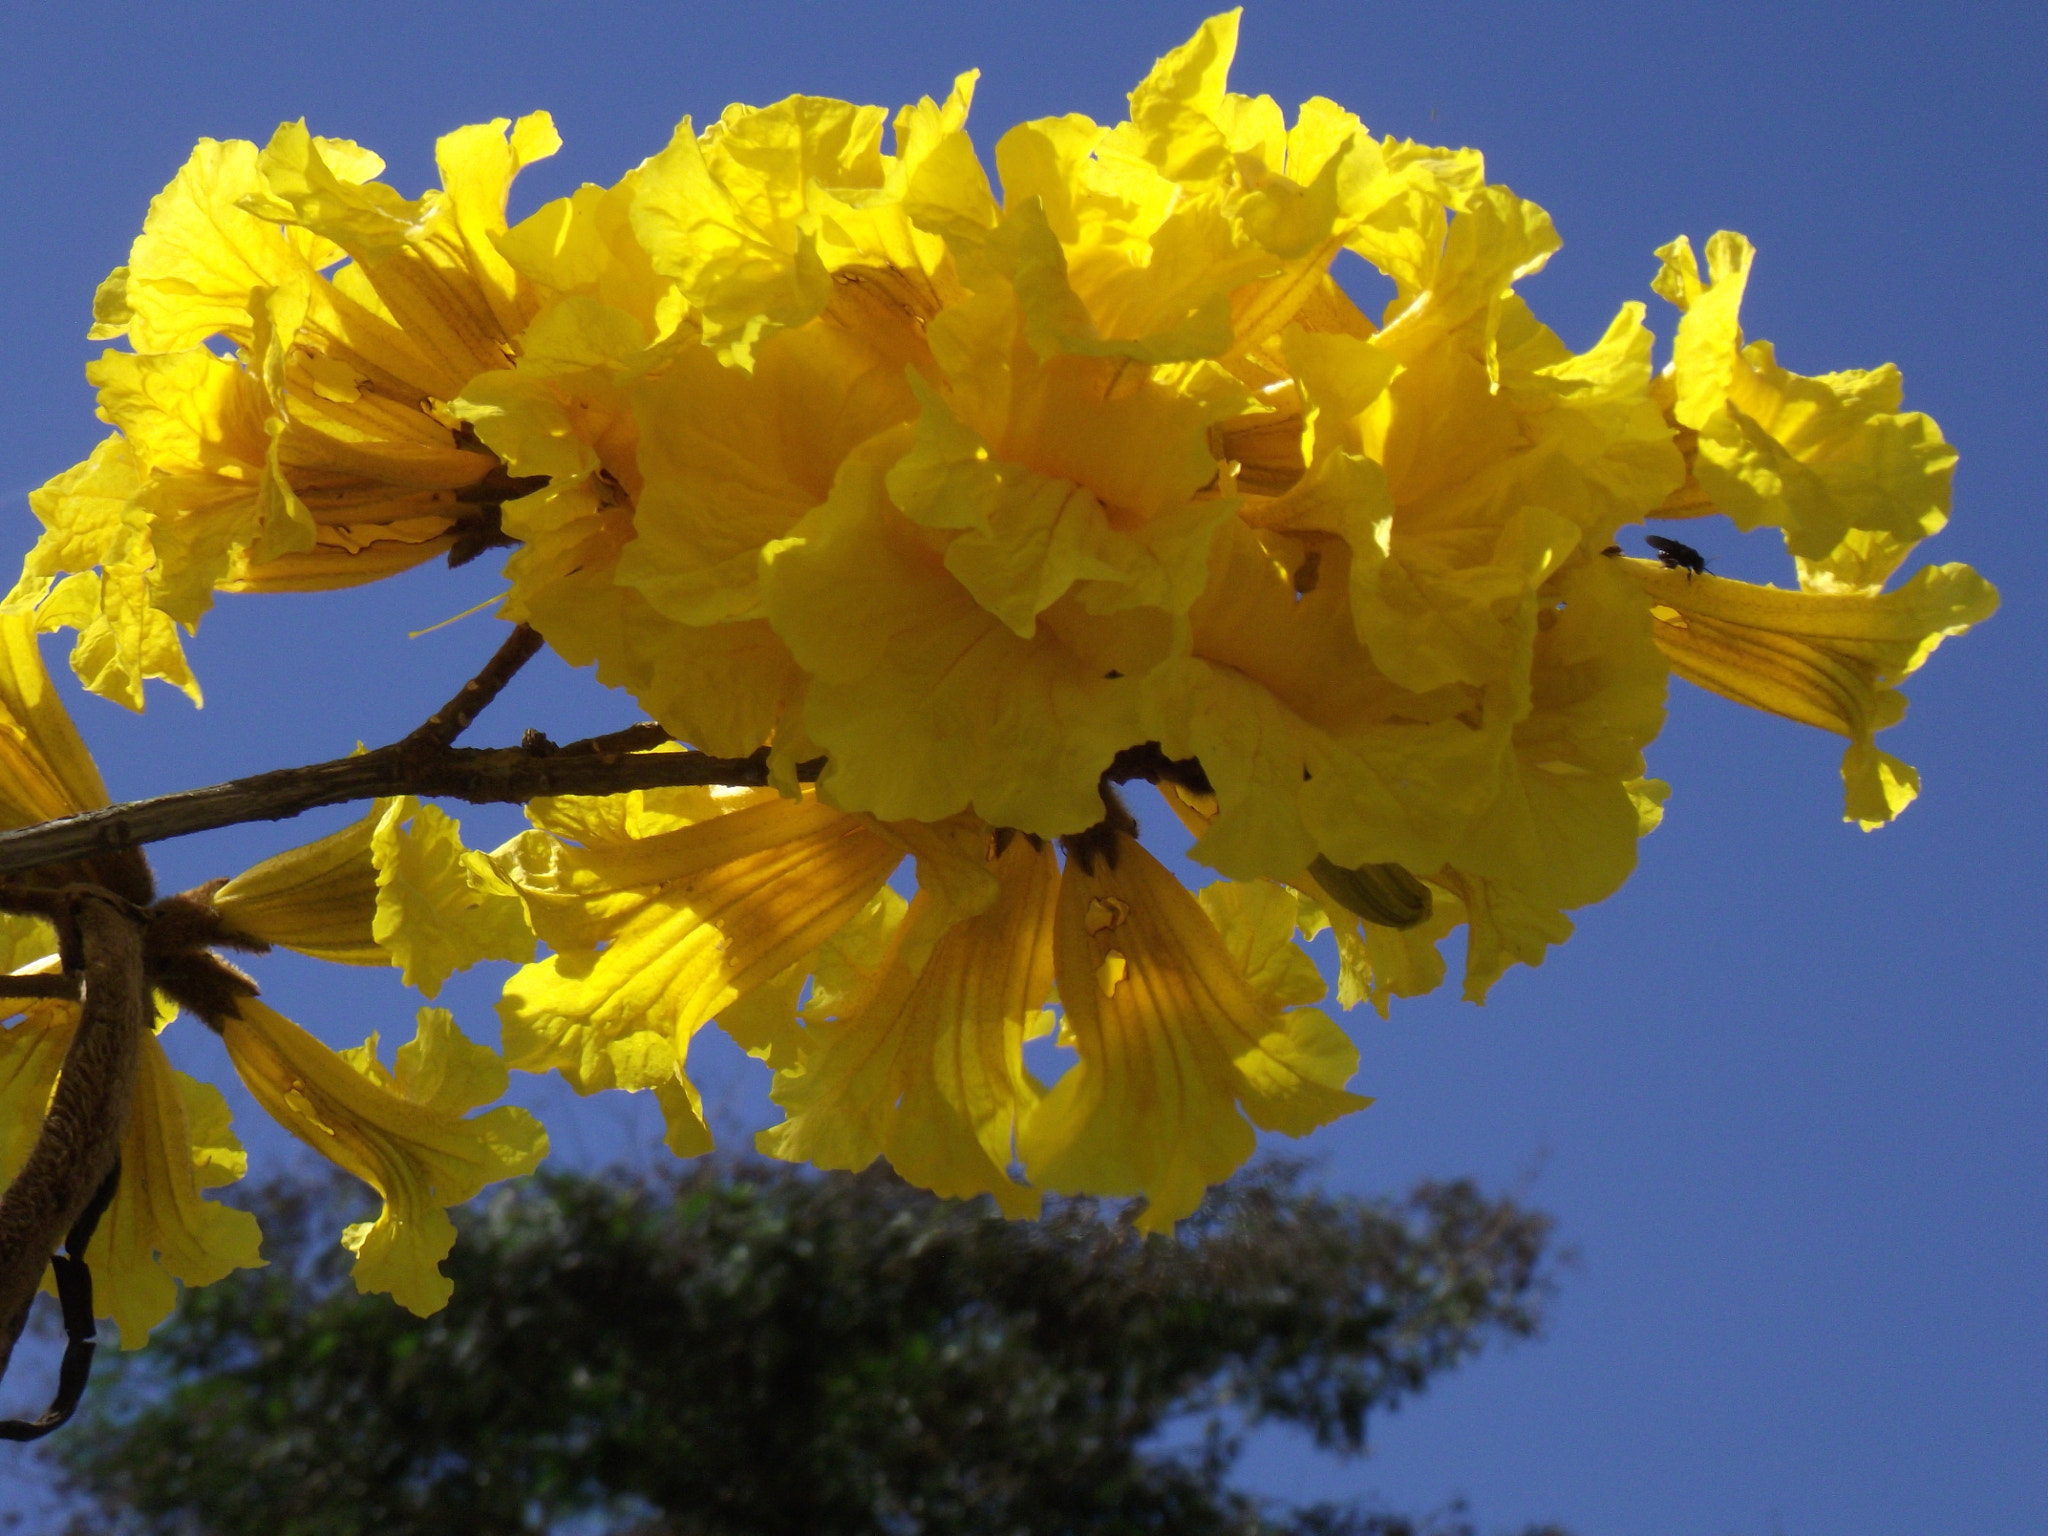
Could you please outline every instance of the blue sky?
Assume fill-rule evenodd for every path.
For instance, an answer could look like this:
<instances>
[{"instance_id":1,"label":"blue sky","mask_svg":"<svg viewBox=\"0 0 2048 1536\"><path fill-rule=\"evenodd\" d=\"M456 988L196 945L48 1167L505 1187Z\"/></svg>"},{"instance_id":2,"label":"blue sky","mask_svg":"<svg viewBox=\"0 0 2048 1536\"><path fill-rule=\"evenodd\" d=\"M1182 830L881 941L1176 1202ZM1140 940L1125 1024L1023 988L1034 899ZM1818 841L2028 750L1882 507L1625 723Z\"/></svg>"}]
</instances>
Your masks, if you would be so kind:
<instances>
[{"instance_id":1,"label":"blue sky","mask_svg":"<svg viewBox=\"0 0 2048 1536\"><path fill-rule=\"evenodd\" d=\"M1926 557L1971 562L2003 587L2005 611L1934 658L1887 747L1922 768L1928 792L1897 826L1868 837L1839 822L1838 743L1679 686L1651 765L1676 791L1636 877L1537 972L1513 972L1482 1011L1443 997L1351 1018L1376 1106L1312 1140L1332 1183L1364 1191L1468 1172L1553 1210L1576 1253L1547 1341L1479 1362L1377 1429L1370 1458L1335 1467L1279 1435L1261 1438L1250 1479L1280 1492L1377 1493L1410 1509L1465 1495L1485 1528L1553 1518L1588 1536L2040 1531L2048 1524L2048 1143L2042 977L2042 447L2043 21L2039 8L1990 5L1382 5L1253 3L1233 82L1287 103L1328 94L1383 131L1484 149L1492 175L1551 210L1566 247L1523 292L1568 342L1589 345L1622 300L1648 297L1657 244L1734 227L1761 248L1744 320L1804 373L1892 361L1962 453L1954 522ZM898 104L982 67L974 120L985 147L1012 121L1071 110L1114 121L1126 89L1205 14L1205 6L1019 3L993 11L898 5L364 4L346 8L206 3L16 8L0 70L0 306L0 544L18 550L34 533L21 493L82 456L100 434L81 371L89 297L197 136L264 138L283 117L376 147L408 193L430 184L432 138L460 123L550 108L568 144L521 180L518 211L652 154L678 117L802 91ZM417 723L496 642L488 619L405 639L496 590L488 563L325 598L224 600L191 647L208 708L159 691L140 721L90 699L77 712L118 799L189 786L388 739ZM389 979L265 967L267 995L336 1043L409 1033L410 1006ZM520 680L478 739L538 726L559 738L633 718L632 707L550 661ZM554 1114L558 1152L583 1162L648 1146L652 1114L575 1115L555 1087L525 1083L521 1099ZM167 885L228 873L319 828L305 824L190 839L158 853ZM1687 534L1729 574L1790 580L1776 537L1698 523ZM761 1115L760 1084L713 1060L714 1101L735 1127ZM490 1038L489 985L472 977L449 989L465 1027ZM188 1028L184 1059L224 1076L214 1043ZM479 842L509 826L497 812L465 814ZM24 1492L3 1452L0 1507ZM278 1145L240 1114L259 1157Z\"/></svg>"}]
</instances>

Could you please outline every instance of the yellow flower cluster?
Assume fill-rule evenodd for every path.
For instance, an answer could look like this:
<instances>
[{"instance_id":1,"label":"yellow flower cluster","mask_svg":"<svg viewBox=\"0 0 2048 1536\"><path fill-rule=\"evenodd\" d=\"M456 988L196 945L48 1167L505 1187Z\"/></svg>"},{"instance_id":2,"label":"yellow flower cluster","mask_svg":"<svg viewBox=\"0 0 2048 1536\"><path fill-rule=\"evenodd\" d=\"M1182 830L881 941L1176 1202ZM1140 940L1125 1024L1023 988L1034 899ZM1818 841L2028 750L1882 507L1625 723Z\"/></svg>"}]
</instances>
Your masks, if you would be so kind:
<instances>
[{"instance_id":1,"label":"yellow flower cluster","mask_svg":"<svg viewBox=\"0 0 2048 1536\"><path fill-rule=\"evenodd\" d=\"M1933 566L1884 591L1915 543L1945 523L1954 455L1925 416L1901 413L1896 370L1798 377L1738 323L1753 249L1736 234L1665 247L1654 289L1680 311L1672 365L1658 372L1640 302L1575 353L1515 293L1560 245L1545 211L1486 179L1479 154L1378 137L1329 100L1282 108L1227 90L1235 12L1157 62L1114 127L1067 115L1010 128L985 165L965 127L975 76L888 118L882 109L805 96L692 125L612 187L588 186L507 227L511 178L558 142L545 115L456 130L437 146L443 188L407 201L367 150L286 124L267 145L202 142L97 298L95 336L128 340L90 368L114 436L31 499L46 529L5 608L20 624L79 631L72 663L90 688L137 708L147 676L196 690L178 644L215 592L337 587L510 544L504 616L631 696L677 740L726 756L767 748L775 789L655 791L533 805L534 828L489 857L464 850L446 816L407 801L226 885L213 900L236 930L342 963L395 963L430 995L452 969L487 958L524 960L500 1005L507 1065L562 1074L578 1091L653 1089L679 1155L711 1145L684 1062L693 1034L714 1019L775 1072L773 1155L851 1169L880 1156L926 1187L1031 1213L1044 1189L1147 1197L1143 1226L1167 1230L1251 1153L1255 1127L1299 1135L1365 1102L1345 1091L1358 1054L1317 1003L1325 984L1296 940L1335 928L1343 1006L1432 990L1445 976L1438 941L1464 926L1466 996L1570 935L1568 913L1618 889L1667 792L1644 772L1670 674L1843 736L1848 817L1875 827L1917 794L1917 776L1872 741L1905 707L1897 684L1997 601L1967 567ZM445 1204L538 1157L537 1129L459 1119L501 1080L432 1009L393 1076L367 1048L344 1063L256 1003L227 1029L231 1055L267 1110L386 1193L386 1219L350 1236L364 1279L422 1307L444 1294ZM1715 515L1783 530L1796 590L1703 575L1686 545L1638 560L1614 543L1627 524ZM1144 848L1109 782L1152 777L1222 880L1192 895ZM1048 1088L1024 1068L1023 1043L1056 1027L1079 1063ZM1376 320L1339 285L1348 251L1392 286ZM47 1052L49 1004L5 1037ZM887 881L908 858L918 881L907 903Z\"/></svg>"}]
</instances>

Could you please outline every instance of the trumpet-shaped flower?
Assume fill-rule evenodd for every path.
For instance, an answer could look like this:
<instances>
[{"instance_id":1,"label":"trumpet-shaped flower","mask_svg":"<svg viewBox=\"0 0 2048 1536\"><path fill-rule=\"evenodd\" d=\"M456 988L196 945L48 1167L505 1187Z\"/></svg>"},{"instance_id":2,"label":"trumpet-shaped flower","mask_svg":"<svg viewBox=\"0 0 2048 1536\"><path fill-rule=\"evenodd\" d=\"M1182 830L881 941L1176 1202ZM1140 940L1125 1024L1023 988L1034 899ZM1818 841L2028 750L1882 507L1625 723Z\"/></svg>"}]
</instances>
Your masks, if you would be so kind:
<instances>
[{"instance_id":1,"label":"trumpet-shaped flower","mask_svg":"<svg viewBox=\"0 0 2048 1536\"><path fill-rule=\"evenodd\" d=\"M485 960L529 961L535 945L523 905L485 857L462 846L459 823L436 807L402 797L378 802L370 814L337 832L264 861L212 890L207 899L233 934L336 963L399 967L406 983L433 998L450 974Z\"/></svg>"},{"instance_id":2,"label":"trumpet-shaped flower","mask_svg":"<svg viewBox=\"0 0 2048 1536\"><path fill-rule=\"evenodd\" d=\"M1051 926L1059 877L1053 852L1024 838L990 839L986 860L1001 889L988 909L964 917L929 890L920 890L870 974L831 1005L812 999L798 1063L778 1075L773 1095L788 1113L785 1123L760 1134L759 1147L775 1156L825 1167L857 1169L884 1155L905 1179L955 1198L988 1193L1009 1216L1037 1214L1039 1195L1010 1177L1013 1132L1041 1092L1022 1065L1022 1042L1035 1028L1052 985Z\"/></svg>"},{"instance_id":3,"label":"trumpet-shaped flower","mask_svg":"<svg viewBox=\"0 0 2048 1536\"><path fill-rule=\"evenodd\" d=\"M238 1075L265 1110L296 1138L376 1189L385 1202L378 1219L348 1228L343 1241L357 1256L352 1272L359 1291L389 1292L400 1305L423 1317L443 1307L453 1285L438 1269L456 1236L443 1208L470 1199L490 1182L530 1172L547 1153L547 1134L527 1111L509 1105L465 1118L465 1111L503 1095L507 1070L496 1054L465 1039L445 1009L421 1009L416 1039L398 1049L395 1072L377 1059L377 1034L352 1051L337 1053L256 999L245 999L221 1032Z\"/></svg>"},{"instance_id":4,"label":"trumpet-shaped flower","mask_svg":"<svg viewBox=\"0 0 2048 1536\"><path fill-rule=\"evenodd\" d=\"M634 837L620 818L631 814L630 803L594 810L572 806L577 847L539 829L525 834L497 855L498 867L526 900L535 932L556 952L513 976L500 1007L507 1062L522 1071L557 1071L578 1091L659 1089L674 1139L709 1146L682 1065L696 1030L811 952L864 907L902 856L902 847L860 821L809 799L784 800L766 791L727 796L670 797L664 808L689 820L671 830Z\"/></svg>"},{"instance_id":5,"label":"trumpet-shaped flower","mask_svg":"<svg viewBox=\"0 0 2048 1536\"><path fill-rule=\"evenodd\" d=\"M1870 829L1889 821L1917 797L1921 784L1915 769L1873 746L1874 733L1902 719L1907 702L1896 686L1920 667L1942 641L1989 617L1997 607L1997 592L1970 568L1953 564L1924 568L1899 589L1802 592L1715 578L1694 581L1647 561L1624 561L1652 604L1655 640L1678 675L1741 703L1845 736L1851 742L1844 755L1845 818Z\"/></svg>"},{"instance_id":6,"label":"trumpet-shaped flower","mask_svg":"<svg viewBox=\"0 0 2048 1536\"><path fill-rule=\"evenodd\" d=\"M1164 1232L1196 1209L1207 1185L1230 1176L1254 1151L1253 1126L1297 1136L1370 1102L1344 1090L1359 1061L1357 1050L1328 1017L1310 1006L1326 989L1311 960L1290 942L1298 918L1293 896L1268 885L1207 887L1199 901L1140 845L1119 835L1113 852L1089 861L1071 855L1061 879L1053 932L1055 970L1065 1023L1081 1059L1028 1114L1018 1134L1018 1149L1034 1184L1065 1192L1147 1196L1140 1227Z\"/></svg>"},{"instance_id":7,"label":"trumpet-shaped flower","mask_svg":"<svg viewBox=\"0 0 2048 1536\"><path fill-rule=\"evenodd\" d=\"M259 1267L260 1232L253 1215L203 1200L200 1191L239 1180L247 1171L247 1156L229 1127L229 1110L220 1089L171 1068L160 1044L153 1037L144 1042L135 1099L121 1147L122 1180L85 1256L96 1278L96 1301L117 1324L125 1348L140 1348L152 1327L170 1314L175 1302L174 1281L190 1286L210 1285L237 1268Z\"/></svg>"}]
</instances>

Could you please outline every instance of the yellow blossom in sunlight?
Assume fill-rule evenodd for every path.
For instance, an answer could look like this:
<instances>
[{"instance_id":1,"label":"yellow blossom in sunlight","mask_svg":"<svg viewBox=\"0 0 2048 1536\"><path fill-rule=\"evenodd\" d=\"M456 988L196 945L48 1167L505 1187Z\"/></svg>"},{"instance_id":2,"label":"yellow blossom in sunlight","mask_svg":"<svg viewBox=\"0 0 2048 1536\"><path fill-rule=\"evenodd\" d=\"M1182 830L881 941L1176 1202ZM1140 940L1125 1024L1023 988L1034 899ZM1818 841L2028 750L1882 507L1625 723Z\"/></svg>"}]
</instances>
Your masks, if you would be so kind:
<instances>
[{"instance_id":1,"label":"yellow blossom in sunlight","mask_svg":"<svg viewBox=\"0 0 2048 1536\"><path fill-rule=\"evenodd\" d=\"M450 974L485 959L524 963L532 958L535 942L521 902L484 857L462 848L459 823L437 808L403 796L386 808L371 836L371 851L377 872L377 905L372 934L402 970L404 982L432 999Z\"/></svg>"},{"instance_id":2,"label":"yellow blossom in sunlight","mask_svg":"<svg viewBox=\"0 0 2048 1536\"><path fill-rule=\"evenodd\" d=\"M216 590L310 590L378 579L446 551L507 494L499 465L445 408L479 372L507 368L539 297L495 245L512 176L559 145L546 114L455 130L436 145L443 188L411 201L373 179L383 163L362 147L283 124L267 146L205 140L152 207L128 262L100 288L95 338L127 337L134 351L110 351L87 371L117 436L31 499L46 530L9 602L81 632L74 664L89 687L139 710L144 677L162 677L196 694L173 625L196 626ZM207 349L216 338L238 349L229 357Z\"/></svg>"},{"instance_id":3,"label":"yellow blossom in sunlight","mask_svg":"<svg viewBox=\"0 0 2048 1536\"><path fill-rule=\"evenodd\" d=\"M373 1186L386 1199L384 1214L345 1233L361 1289L386 1291L421 1315L445 1305L451 1285L437 1270L455 1235L442 1207L468 1200L486 1183L530 1171L546 1153L546 1134L528 1112L508 1106L465 1119L464 1112L503 1095L507 1070L495 1052L464 1039L445 1010L421 1009L419 1037L399 1050L395 1072L378 1062L374 1033L363 1047L337 1054L249 995L219 1027L236 1068L260 1103L291 1133ZM534 947L523 904L485 857L462 848L455 819L406 797L381 803L359 823L154 909L151 922L173 921L178 904L212 904L230 942L287 945L319 958L355 964L392 964L430 995L450 972L486 958L526 959ZM87 1252L100 1308L115 1319L127 1347L139 1347L174 1304L174 1282L201 1286L260 1262L254 1218L204 1201L200 1191L240 1178L247 1165L219 1090L173 1071L155 1038L147 1038L120 1143L121 1178ZM13 826L105 804L105 789L42 664L29 614L0 613L0 819ZM81 1010L77 1002L41 999L10 1005L19 1019L0 1034L0 1180L13 1178L37 1137ZM40 919L0 917L7 971L42 975L55 970L54 932ZM133 850L95 857L83 874L146 902L148 867ZM177 1016L177 1005L158 996L158 1030Z\"/></svg>"},{"instance_id":4,"label":"yellow blossom in sunlight","mask_svg":"<svg viewBox=\"0 0 2048 1536\"><path fill-rule=\"evenodd\" d=\"M54 687L37 647L35 622L27 615L0 608L0 829L25 826L106 805L108 798L101 776ZM61 885L80 878L99 884L134 901L145 902L155 893L148 863L136 849L100 853L77 862L29 872L25 881Z\"/></svg>"},{"instance_id":5,"label":"yellow blossom in sunlight","mask_svg":"<svg viewBox=\"0 0 2048 1536\"><path fill-rule=\"evenodd\" d=\"M1704 577L1698 583L1642 562L1628 562L1654 605L1656 641L1680 676L1743 703L1844 735L1845 818L1871 829L1892 819L1920 794L1918 772L1873 745L1872 735L1902 718L1906 700L1895 689L1940 643L1989 617L1997 607L1996 591L1970 568L1954 564L1924 569L1889 594L1882 588L1919 541L1946 526L1955 453L1925 415L1899 412L1902 382L1894 366L1804 378L1778 366L1770 342L1745 343L1738 316L1756 251L1744 237L1724 230L1707 241L1705 277L1684 237L1658 251L1664 267L1654 286L1682 312L1667 391L1692 472L1686 489L1660 511L1679 517L1724 512L1742 529L1778 526L1797 567L1798 592Z\"/></svg>"},{"instance_id":6,"label":"yellow blossom in sunlight","mask_svg":"<svg viewBox=\"0 0 2048 1536\"><path fill-rule=\"evenodd\" d=\"M1290 942L1297 918L1293 896L1270 885L1215 884L1195 897L1137 843L1122 839L1089 869L1071 855L1062 875L1053 935L1056 974L1066 1025L1081 1059L1027 1116L1017 1136L1022 1161L1036 1184L1059 1191L1147 1196L1141 1229L1164 1231L1196 1209L1206 1187L1231 1175L1254 1151L1253 1126L1299 1136L1369 1102L1345 1091L1359 1052L1328 1017L1310 1006L1326 989L1312 961Z\"/></svg>"},{"instance_id":7,"label":"yellow blossom in sunlight","mask_svg":"<svg viewBox=\"0 0 2048 1536\"><path fill-rule=\"evenodd\" d=\"M256 940L334 963L370 966L390 965L392 959L375 937L380 881L371 843L390 802L379 802L372 813L332 834L260 862L216 888L209 899L229 928Z\"/></svg>"},{"instance_id":8,"label":"yellow blossom in sunlight","mask_svg":"<svg viewBox=\"0 0 2048 1536\"><path fill-rule=\"evenodd\" d=\"M144 1043L141 1076L121 1151L122 1181L85 1256L95 1275L105 1277L95 1299L119 1327L124 1348L140 1348L152 1327L170 1314L175 1300L174 1281L193 1287L211 1284L235 1269L260 1266L258 1225L251 1214L201 1200L200 1191L235 1181L246 1173L247 1157L229 1128L229 1112L221 1090L172 1069L155 1039Z\"/></svg>"},{"instance_id":9,"label":"yellow blossom in sunlight","mask_svg":"<svg viewBox=\"0 0 2048 1536\"><path fill-rule=\"evenodd\" d=\"M925 889L900 918L871 974L830 1004L815 996L808 1007L800 1062L778 1075L774 1093L789 1119L758 1138L762 1151L822 1167L859 1169L883 1154L900 1175L934 1192L957 1197L988 1193L1008 1216L1037 1214L1039 1194L1010 1178L1012 1132L1042 1092L1023 1069L1021 1045L1037 1024L1052 985L1051 926L1059 876L1052 850L1017 836L999 850L991 838L987 859L1001 890L987 910L965 916Z\"/></svg>"},{"instance_id":10,"label":"yellow blossom in sunlight","mask_svg":"<svg viewBox=\"0 0 2048 1536\"><path fill-rule=\"evenodd\" d=\"M100 775L40 659L33 622L21 614L0 612L0 823L12 828L54 819L107 803L107 793Z\"/></svg>"},{"instance_id":11,"label":"yellow blossom in sunlight","mask_svg":"<svg viewBox=\"0 0 2048 1536\"><path fill-rule=\"evenodd\" d=\"M442 1308L453 1289L438 1267L456 1238L444 1207L469 1200L488 1183L530 1172L547 1153L546 1133L528 1112L508 1105L466 1118L465 1111L503 1095L506 1067L496 1054L465 1039L445 1009L420 1009L417 1037L397 1052L395 1071L381 1065L374 1032L362 1046L338 1054L259 1001L246 999L222 1032L237 1073L265 1110L300 1141L372 1186L385 1200L378 1219L348 1228L343 1243L358 1255L352 1273L361 1292L389 1292L398 1303L422 1317Z\"/></svg>"},{"instance_id":12,"label":"yellow blossom in sunlight","mask_svg":"<svg viewBox=\"0 0 2048 1536\"><path fill-rule=\"evenodd\" d=\"M434 806L401 797L377 803L371 814L328 836L266 860L210 891L208 901L235 934L335 963L400 967L405 983L432 998L451 973L487 960L528 961L535 946L523 905L483 855L462 846L459 822Z\"/></svg>"},{"instance_id":13,"label":"yellow blossom in sunlight","mask_svg":"<svg viewBox=\"0 0 2048 1536\"><path fill-rule=\"evenodd\" d=\"M1842 769L1846 792L1845 817L1870 829L1892 819L1918 796L1921 782L1915 769L1873 746L1873 733L1900 721L1907 705L1896 685L1920 667L1942 641L1989 617L1997 607L1996 591L1969 567L1953 564L1925 568L1896 590L1798 592L1710 577L1695 581L1646 561L1626 561L1639 586L1652 599L1656 641L1678 675L1742 703L1850 738Z\"/></svg>"},{"instance_id":14,"label":"yellow blossom in sunlight","mask_svg":"<svg viewBox=\"0 0 2048 1536\"><path fill-rule=\"evenodd\" d=\"M1724 230L1707 242L1708 273L1703 279L1689 243L1683 237L1657 252L1664 265L1654 287L1682 311L1673 364L1673 415L1696 439L1692 463L1704 509L1723 512L1744 530L1770 524L1783 530L1787 548L1800 561L1802 585L1819 590L1875 590L1915 543L1946 526L1955 455L1929 417L1898 411L1903 384L1895 366L1805 378L1779 367L1770 342L1745 343L1738 316L1756 251L1744 237Z\"/></svg>"},{"instance_id":15,"label":"yellow blossom in sunlight","mask_svg":"<svg viewBox=\"0 0 2048 1536\"><path fill-rule=\"evenodd\" d=\"M581 1094L611 1088L658 1090L673 1147L706 1150L710 1140L682 1067L695 1031L826 940L864 906L902 857L902 847L861 822L809 799L783 800L770 791L670 795L662 804L684 824L636 837L619 818L631 814L631 801L565 802L579 847L547 832L553 812L537 804L538 827L499 852L498 867L526 900L535 931L555 953L515 974L500 1005L506 1061L522 1071L556 1070Z\"/></svg>"},{"instance_id":16,"label":"yellow blossom in sunlight","mask_svg":"<svg viewBox=\"0 0 2048 1536\"><path fill-rule=\"evenodd\" d=\"M668 146L641 169L632 206L632 225L656 270L676 277L682 295L701 318L705 341L729 361L750 367L757 345L776 330L805 323L828 306L838 273L850 267L895 274L899 284L927 289L945 255L944 245L919 219L920 205L966 191L988 197L964 129L976 75L962 75L943 105L927 99L896 114L896 153L881 152L885 109L801 95L761 110L735 104L700 136L686 117Z\"/></svg>"}]
</instances>

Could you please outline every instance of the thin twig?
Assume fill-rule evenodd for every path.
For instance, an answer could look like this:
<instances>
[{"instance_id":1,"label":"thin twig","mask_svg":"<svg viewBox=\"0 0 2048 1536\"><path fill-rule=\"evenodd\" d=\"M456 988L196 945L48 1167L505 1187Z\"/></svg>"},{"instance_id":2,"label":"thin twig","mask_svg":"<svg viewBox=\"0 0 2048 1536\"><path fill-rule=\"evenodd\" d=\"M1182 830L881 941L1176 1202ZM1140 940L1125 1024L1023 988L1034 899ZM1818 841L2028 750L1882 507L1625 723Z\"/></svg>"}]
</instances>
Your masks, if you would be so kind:
<instances>
[{"instance_id":1,"label":"thin twig","mask_svg":"<svg viewBox=\"0 0 2048 1536\"><path fill-rule=\"evenodd\" d=\"M448 701L406 739L410 742L445 747L452 744L542 646L542 638L529 625L519 624L483 668Z\"/></svg>"},{"instance_id":2,"label":"thin twig","mask_svg":"<svg viewBox=\"0 0 2048 1536\"><path fill-rule=\"evenodd\" d=\"M744 758L721 758L698 752L626 752L610 747L618 733L542 753L519 747L482 749L440 746L409 739L356 756L256 775L204 788L116 805L0 834L0 876L246 822L287 819L319 807L401 794L458 799L473 803L523 803L540 796L612 794L637 789L683 786L759 787L769 782L766 749ZM824 763L818 760L798 765L797 777L814 781Z\"/></svg>"}]
</instances>

